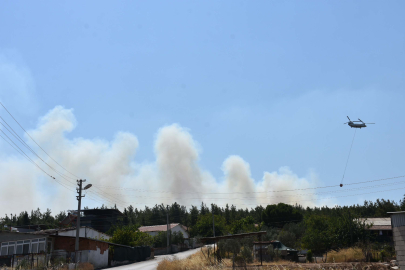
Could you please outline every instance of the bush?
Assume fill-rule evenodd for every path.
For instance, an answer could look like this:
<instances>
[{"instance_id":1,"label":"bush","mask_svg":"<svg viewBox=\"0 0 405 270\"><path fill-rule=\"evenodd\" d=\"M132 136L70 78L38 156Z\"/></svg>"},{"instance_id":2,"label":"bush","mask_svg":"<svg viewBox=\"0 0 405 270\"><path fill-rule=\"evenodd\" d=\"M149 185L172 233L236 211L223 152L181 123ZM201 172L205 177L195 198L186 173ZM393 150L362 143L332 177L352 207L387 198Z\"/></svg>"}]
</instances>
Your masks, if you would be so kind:
<instances>
[{"instance_id":1,"label":"bush","mask_svg":"<svg viewBox=\"0 0 405 270\"><path fill-rule=\"evenodd\" d=\"M140 232L135 226L131 226L129 225L127 226L123 226L115 230L113 235L109 240L110 242L123 245L134 246L152 246L153 242L153 238L149 234L144 232Z\"/></svg>"},{"instance_id":2,"label":"bush","mask_svg":"<svg viewBox=\"0 0 405 270\"><path fill-rule=\"evenodd\" d=\"M313 254L311 250L308 250L306 256L306 260L309 262L313 262Z\"/></svg>"},{"instance_id":3,"label":"bush","mask_svg":"<svg viewBox=\"0 0 405 270\"><path fill-rule=\"evenodd\" d=\"M241 255L243 259L244 259L246 263L251 263L253 262L252 249L247 246L243 246L241 250Z\"/></svg>"}]
</instances>

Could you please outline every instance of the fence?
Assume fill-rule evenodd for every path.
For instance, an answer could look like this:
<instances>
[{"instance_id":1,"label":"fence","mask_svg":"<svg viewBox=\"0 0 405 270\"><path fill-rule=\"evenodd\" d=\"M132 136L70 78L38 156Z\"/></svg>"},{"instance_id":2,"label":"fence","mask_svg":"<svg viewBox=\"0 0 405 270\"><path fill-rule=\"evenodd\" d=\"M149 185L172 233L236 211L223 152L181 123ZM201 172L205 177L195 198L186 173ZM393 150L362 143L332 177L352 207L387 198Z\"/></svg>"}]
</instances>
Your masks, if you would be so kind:
<instances>
[{"instance_id":1,"label":"fence","mask_svg":"<svg viewBox=\"0 0 405 270\"><path fill-rule=\"evenodd\" d=\"M17 254L12 255L0 256L0 266L14 267L21 266L32 269L39 267L51 266L52 265L57 265L61 263L70 263L75 262L75 252L53 252L48 254L42 253ZM82 253L83 252L79 251L78 256L79 261L81 261Z\"/></svg>"},{"instance_id":2,"label":"fence","mask_svg":"<svg viewBox=\"0 0 405 270\"><path fill-rule=\"evenodd\" d=\"M110 263L112 266L115 265L123 264L131 262L137 262L146 260L147 258L151 256L151 248L148 246L127 247L121 246L115 246L112 250L112 254L110 255L111 263Z\"/></svg>"}]
</instances>

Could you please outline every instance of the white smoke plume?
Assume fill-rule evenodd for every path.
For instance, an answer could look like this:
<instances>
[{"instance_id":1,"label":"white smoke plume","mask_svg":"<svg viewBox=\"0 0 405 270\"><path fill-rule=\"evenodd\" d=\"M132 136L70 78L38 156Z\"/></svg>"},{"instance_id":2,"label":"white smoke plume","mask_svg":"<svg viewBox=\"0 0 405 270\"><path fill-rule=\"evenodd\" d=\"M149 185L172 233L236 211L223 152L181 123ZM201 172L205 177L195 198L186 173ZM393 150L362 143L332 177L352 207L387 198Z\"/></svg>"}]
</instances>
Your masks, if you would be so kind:
<instances>
[{"instance_id":1,"label":"white smoke plume","mask_svg":"<svg viewBox=\"0 0 405 270\"><path fill-rule=\"evenodd\" d=\"M264 205L281 202L315 206L317 197L310 191L278 192L282 190L300 189L316 185L317 179L315 175L311 174L305 178L300 178L285 166L277 172L264 172L263 179L255 181L252 177L249 164L239 156L232 155L226 158L222 165L224 176L217 179L199 166L200 148L188 130L176 124L163 127L158 130L155 143L156 161L151 163L136 162L136 154L139 144L135 135L127 132L118 132L112 142L100 139L68 138L67 134L73 131L77 123L72 110L57 106L39 120L37 127L28 132L49 155L75 176L65 171L46 155L25 135L25 140L50 166L59 172L54 171L33 155L30 155L33 160L57 180L51 179L23 157L17 153L5 155L2 150L9 146L2 140L0 144L0 177L2 187L0 191L0 215L16 213L38 207L42 209L51 208L54 212L76 208L75 189L76 176L88 180L93 186L87 193L83 204L92 207L99 206L103 203L109 206L116 204L121 209L131 204L135 207L142 208L146 205L151 206L162 203L167 204L177 202L186 206L215 203L221 206L233 204L240 208L253 207L259 204Z\"/></svg>"}]
</instances>

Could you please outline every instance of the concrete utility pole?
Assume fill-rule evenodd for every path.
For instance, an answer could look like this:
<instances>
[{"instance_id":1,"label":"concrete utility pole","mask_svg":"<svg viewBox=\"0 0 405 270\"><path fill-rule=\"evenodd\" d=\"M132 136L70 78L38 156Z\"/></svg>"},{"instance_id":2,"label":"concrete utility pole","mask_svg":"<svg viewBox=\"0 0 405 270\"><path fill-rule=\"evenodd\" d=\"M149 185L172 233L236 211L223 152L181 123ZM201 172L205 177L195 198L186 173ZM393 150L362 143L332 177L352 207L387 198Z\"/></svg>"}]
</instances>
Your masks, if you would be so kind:
<instances>
[{"instance_id":1,"label":"concrete utility pole","mask_svg":"<svg viewBox=\"0 0 405 270\"><path fill-rule=\"evenodd\" d=\"M214 213L214 206L212 203L212 213L213 227L213 235L215 238L215 228Z\"/></svg>"},{"instance_id":2,"label":"concrete utility pole","mask_svg":"<svg viewBox=\"0 0 405 270\"><path fill-rule=\"evenodd\" d=\"M169 209L167 205L167 254L169 254L170 244L169 226Z\"/></svg>"},{"instance_id":3,"label":"concrete utility pole","mask_svg":"<svg viewBox=\"0 0 405 270\"><path fill-rule=\"evenodd\" d=\"M77 193L80 195L76 196L78 201L77 223L76 228L76 232L75 251L75 260L77 264L79 261L78 257L79 245L79 241L80 225L80 221L81 203L81 198L86 196L84 194L82 197L82 183L86 181L81 179L79 180L77 180L77 181L79 188L77 188Z\"/></svg>"}]
</instances>

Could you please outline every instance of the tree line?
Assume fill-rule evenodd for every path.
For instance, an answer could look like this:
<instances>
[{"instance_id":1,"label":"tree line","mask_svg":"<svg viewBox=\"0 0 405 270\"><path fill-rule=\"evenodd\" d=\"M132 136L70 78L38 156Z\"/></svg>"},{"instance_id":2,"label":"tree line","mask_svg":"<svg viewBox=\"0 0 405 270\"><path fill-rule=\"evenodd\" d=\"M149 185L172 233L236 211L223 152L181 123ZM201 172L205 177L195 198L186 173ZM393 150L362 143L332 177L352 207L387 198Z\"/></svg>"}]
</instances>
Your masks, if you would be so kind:
<instances>
[{"instance_id":1,"label":"tree line","mask_svg":"<svg viewBox=\"0 0 405 270\"><path fill-rule=\"evenodd\" d=\"M367 224L360 222L358 218L387 217L387 212L405 211L405 199L398 203L392 200L378 199L374 201L366 201L362 204L348 206L324 207L304 207L300 205L290 205L282 203L243 209L228 204L224 207L220 207L215 204L208 205L202 202L200 206L192 206L188 208L177 203L167 206L162 204L140 209L129 206L122 211L123 215L115 226L107 233L113 236L114 242L121 242L132 245L145 244L159 246L164 246L166 237L163 233L153 239L136 230L141 226L146 226L166 224L168 214L170 223L180 223L186 227L191 237L206 237L213 236L213 216L215 221L215 232L216 236L264 230L267 232L264 240L279 240L288 247L311 249L314 253L319 253L334 249L338 249L355 245L368 243L373 241L367 230ZM29 214L25 211L18 215L14 214L7 215L0 219L0 229L4 230L12 226L41 224L54 228L60 226L59 222L66 217L66 212L62 211L53 217L50 208L43 212L38 209ZM109 208L102 204L101 209Z\"/></svg>"},{"instance_id":2,"label":"tree line","mask_svg":"<svg viewBox=\"0 0 405 270\"><path fill-rule=\"evenodd\" d=\"M233 226L233 231L237 230L236 228L246 218L252 223L257 224L263 224L269 227L281 228L288 223L301 221L304 216L310 215L335 216L339 213L344 212L350 212L353 217L388 217L387 212L401 211L405 211L405 200L400 200L398 203L392 200L378 199L375 202L371 201L365 201L362 205L358 204L349 206L342 206L330 207L326 206L318 207L304 207L300 205L288 205L282 203L270 205L264 207L260 205L254 208L238 208L234 205L226 205L226 207L220 207L215 204L208 205L202 202L200 206L192 206L188 208L177 203L167 206L162 204L151 207L146 206L142 209L135 208L131 205L122 210L123 216L121 222L122 225L131 225L148 226L166 224L168 214L170 223L180 223L189 228L193 228L197 223L198 219L212 213L219 218L219 222L223 221L226 226ZM49 226L49 228L54 228L59 226L61 221L67 216L66 211L61 211L53 217L51 210L47 208L43 213L39 208L30 212L24 211L19 214L7 214L0 219L0 230L5 225L9 226L34 225L40 224ZM99 209L117 208L115 206L109 207L102 205Z\"/></svg>"}]
</instances>

